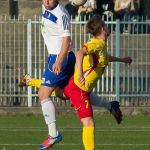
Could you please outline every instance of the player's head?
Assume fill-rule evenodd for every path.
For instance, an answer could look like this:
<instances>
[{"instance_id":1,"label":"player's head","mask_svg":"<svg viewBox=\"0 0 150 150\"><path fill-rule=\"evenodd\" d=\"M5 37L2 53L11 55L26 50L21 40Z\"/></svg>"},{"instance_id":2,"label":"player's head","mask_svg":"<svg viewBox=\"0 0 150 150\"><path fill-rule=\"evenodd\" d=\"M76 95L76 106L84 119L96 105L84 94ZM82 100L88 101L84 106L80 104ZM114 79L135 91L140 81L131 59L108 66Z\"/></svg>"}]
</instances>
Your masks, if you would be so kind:
<instances>
[{"instance_id":1,"label":"player's head","mask_svg":"<svg viewBox=\"0 0 150 150\"><path fill-rule=\"evenodd\" d=\"M106 24L105 23L101 18L99 15L95 15L97 16L93 16L92 19L91 17L86 26L86 28L87 32L91 34L95 37L101 35L99 34L103 34L106 38L109 36L109 31Z\"/></svg>"},{"instance_id":2,"label":"player's head","mask_svg":"<svg viewBox=\"0 0 150 150\"><path fill-rule=\"evenodd\" d=\"M54 8L56 8L54 7L58 4L58 0L42 0L42 2L45 8L51 10Z\"/></svg>"}]
</instances>

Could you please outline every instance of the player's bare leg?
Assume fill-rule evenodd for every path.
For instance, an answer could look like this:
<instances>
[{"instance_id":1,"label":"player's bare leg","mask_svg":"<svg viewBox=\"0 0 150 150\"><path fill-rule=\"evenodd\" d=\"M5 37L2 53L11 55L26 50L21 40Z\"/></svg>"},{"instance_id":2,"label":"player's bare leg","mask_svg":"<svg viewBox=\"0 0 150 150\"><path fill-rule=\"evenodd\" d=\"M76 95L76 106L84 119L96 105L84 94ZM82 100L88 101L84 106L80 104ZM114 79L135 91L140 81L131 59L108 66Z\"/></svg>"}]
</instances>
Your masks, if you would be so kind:
<instances>
[{"instance_id":1,"label":"player's bare leg","mask_svg":"<svg viewBox=\"0 0 150 150\"><path fill-rule=\"evenodd\" d=\"M93 93L93 92L90 94L91 104L94 106L103 107L110 111L110 112L114 117L117 123L120 124L122 120L122 113L120 109L119 102L117 101L113 101L109 102L105 97L99 96ZM24 75L23 75L20 80L19 86L22 87L27 86L31 86L39 88L42 82L42 80L34 78L30 78L32 77L28 74ZM62 91L61 92L59 88L55 88L54 92L53 90L52 96L56 96L60 97L64 99L64 97L62 95L63 92Z\"/></svg>"}]
</instances>

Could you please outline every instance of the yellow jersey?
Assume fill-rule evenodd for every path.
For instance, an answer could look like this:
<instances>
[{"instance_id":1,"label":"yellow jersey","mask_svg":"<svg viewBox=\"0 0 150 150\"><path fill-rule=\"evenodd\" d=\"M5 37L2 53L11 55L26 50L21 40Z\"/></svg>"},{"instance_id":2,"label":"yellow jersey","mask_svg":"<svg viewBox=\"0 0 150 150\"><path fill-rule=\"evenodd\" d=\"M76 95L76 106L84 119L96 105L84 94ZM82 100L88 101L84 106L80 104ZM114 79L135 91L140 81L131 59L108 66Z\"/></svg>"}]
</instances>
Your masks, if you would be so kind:
<instances>
[{"instance_id":1,"label":"yellow jersey","mask_svg":"<svg viewBox=\"0 0 150 150\"><path fill-rule=\"evenodd\" d=\"M88 53L85 57L84 55L83 64L83 71L85 79L85 84L81 86L79 82L78 81L78 70L76 66L75 68L74 79L74 83L81 89L85 91L90 92L96 84L97 80L101 77L104 71L106 66L108 65L109 59L108 55L107 50L106 42L101 39L92 38L86 43L82 46L85 47L87 50Z\"/></svg>"}]
</instances>

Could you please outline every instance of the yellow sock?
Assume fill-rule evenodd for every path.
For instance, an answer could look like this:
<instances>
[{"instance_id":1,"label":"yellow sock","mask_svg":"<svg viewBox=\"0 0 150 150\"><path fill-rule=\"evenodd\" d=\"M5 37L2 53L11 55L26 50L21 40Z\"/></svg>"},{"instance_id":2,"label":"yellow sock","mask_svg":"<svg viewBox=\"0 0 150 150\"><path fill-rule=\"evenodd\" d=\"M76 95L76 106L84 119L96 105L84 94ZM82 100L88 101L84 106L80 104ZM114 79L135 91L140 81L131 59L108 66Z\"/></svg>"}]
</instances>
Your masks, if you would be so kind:
<instances>
[{"instance_id":1,"label":"yellow sock","mask_svg":"<svg viewBox=\"0 0 150 150\"><path fill-rule=\"evenodd\" d=\"M33 79L25 84L28 86L30 86L39 88L41 86L42 80L34 78L31 78ZM59 89L58 87L52 92L52 96L56 96L57 93Z\"/></svg>"},{"instance_id":2,"label":"yellow sock","mask_svg":"<svg viewBox=\"0 0 150 150\"><path fill-rule=\"evenodd\" d=\"M83 127L83 138L82 136L83 140L83 143L85 150L94 150L95 149L94 138L94 127L92 126L87 126Z\"/></svg>"},{"instance_id":3,"label":"yellow sock","mask_svg":"<svg viewBox=\"0 0 150 150\"><path fill-rule=\"evenodd\" d=\"M39 88L42 82L42 80L38 79L32 78L32 80L26 83L28 86L31 86Z\"/></svg>"}]
</instances>

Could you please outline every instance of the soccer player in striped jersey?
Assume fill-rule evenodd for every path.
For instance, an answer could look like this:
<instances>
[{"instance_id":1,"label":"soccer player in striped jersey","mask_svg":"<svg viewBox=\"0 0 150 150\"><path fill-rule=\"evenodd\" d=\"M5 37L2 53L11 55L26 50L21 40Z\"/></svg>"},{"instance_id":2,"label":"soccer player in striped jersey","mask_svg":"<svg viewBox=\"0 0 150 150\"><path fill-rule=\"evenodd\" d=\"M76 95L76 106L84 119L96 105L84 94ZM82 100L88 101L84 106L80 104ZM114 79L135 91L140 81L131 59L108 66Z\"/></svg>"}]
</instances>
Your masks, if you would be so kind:
<instances>
[{"instance_id":1,"label":"soccer player in striped jersey","mask_svg":"<svg viewBox=\"0 0 150 150\"><path fill-rule=\"evenodd\" d=\"M55 87L63 88L73 73L73 69L70 69L75 64L75 56L73 52L72 51L71 45L70 30L70 17L66 9L60 4L58 0L42 0L42 17L41 30L48 52L48 61L47 66L44 71L42 78L42 82L39 89L38 94L41 104L43 115L45 119L45 121L48 127L48 136L43 142L40 146L40 149L43 150L50 148L56 143L60 141L61 141L62 137L60 133L57 130L56 126L55 107L52 100L51 95Z\"/></svg>"}]
</instances>

